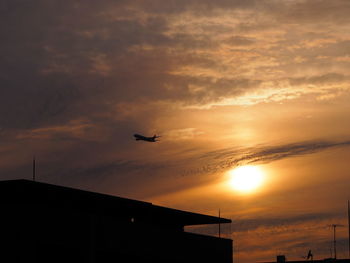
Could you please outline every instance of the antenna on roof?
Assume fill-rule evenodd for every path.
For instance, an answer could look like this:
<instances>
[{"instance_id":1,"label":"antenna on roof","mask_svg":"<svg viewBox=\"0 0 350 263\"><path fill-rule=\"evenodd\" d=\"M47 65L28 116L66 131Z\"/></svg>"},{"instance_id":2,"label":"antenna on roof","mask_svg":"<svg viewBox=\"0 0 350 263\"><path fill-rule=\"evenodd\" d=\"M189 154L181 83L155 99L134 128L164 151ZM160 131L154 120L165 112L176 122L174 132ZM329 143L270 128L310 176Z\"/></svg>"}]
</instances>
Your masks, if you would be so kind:
<instances>
[{"instance_id":1,"label":"antenna on roof","mask_svg":"<svg viewBox=\"0 0 350 263\"><path fill-rule=\"evenodd\" d=\"M36 169L35 164L35 154L33 157L33 172L32 177L33 175L33 181L35 181L36 177L35 179L36 174L36 170L34 169Z\"/></svg>"},{"instance_id":2,"label":"antenna on roof","mask_svg":"<svg viewBox=\"0 0 350 263\"><path fill-rule=\"evenodd\" d=\"M231 222L230 223L230 237L232 240L232 218L230 218Z\"/></svg>"},{"instance_id":3,"label":"antenna on roof","mask_svg":"<svg viewBox=\"0 0 350 263\"><path fill-rule=\"evenodd\" d=\"M219 239L221 236L221 221L220 223L221 219L220 210L219 208Z\"/></svg>"},{"instance_id":4,"label":"antenna on roof","mask_svg":"<svg viewBox=\"0 0 350 263\"><path fill-rule=\"evenodd\" d=\"M337 259L336 241L336 228L338 227L342 227L345 225L337 224L333 224L329 226L333 228L333 245L334 259Z\"/></svg>"},{"instance_id":5,"label":"antenna on roof","mask_svg":"<svg viewBox=\"0 0 350 263\"><path fill-rule=\"evenodd\" d=\"M350 202L348 199L348 237L349 249L348 247L349 251L348 251L349 253L349 259L350 257Z\"/></svg>"}]
</instances>

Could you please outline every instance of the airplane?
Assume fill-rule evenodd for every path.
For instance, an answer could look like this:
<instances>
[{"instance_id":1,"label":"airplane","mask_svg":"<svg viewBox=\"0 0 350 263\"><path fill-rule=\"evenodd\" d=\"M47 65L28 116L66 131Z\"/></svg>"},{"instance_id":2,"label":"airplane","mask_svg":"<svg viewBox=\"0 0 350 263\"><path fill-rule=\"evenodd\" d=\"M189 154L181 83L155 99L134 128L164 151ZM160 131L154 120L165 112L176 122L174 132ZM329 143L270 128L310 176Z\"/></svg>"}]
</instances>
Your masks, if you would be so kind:
<instances>
[{"instance_id":1,"label":"airplane","mask_svg":"<svg viewBox=\"0 0 350 263\"><path fill-rule=\"evenodd\" d=\"M151 137L147 137L142 135L136 134L132 135L134 136L136 141L141 140L149 142L156 142L159 140L155 140L158 138L162 136L153 135L155 136Z\"/></svg>"}]
</instances>

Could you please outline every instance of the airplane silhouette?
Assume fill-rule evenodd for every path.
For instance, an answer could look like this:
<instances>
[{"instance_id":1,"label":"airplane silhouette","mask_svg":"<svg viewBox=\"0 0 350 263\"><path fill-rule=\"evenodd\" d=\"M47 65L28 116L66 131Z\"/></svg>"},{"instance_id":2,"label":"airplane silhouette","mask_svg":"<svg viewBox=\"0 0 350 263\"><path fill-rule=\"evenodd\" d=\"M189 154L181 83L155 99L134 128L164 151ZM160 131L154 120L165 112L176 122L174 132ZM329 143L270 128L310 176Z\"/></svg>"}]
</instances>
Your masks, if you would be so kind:
<instances>
[{"instance_id":1,"label":"airplane silhouette","mask_svg":"<svg viewBox=\"0 0 350 263\"><path fill-rule=\"evenodd\" d=\"M142 135L136 134L132 135L134 136L136 141L141 140L149 142L156 142L159 140L155 140L158 138L162 136L153 135L155 136L151 137L147 137Z\"/></svg>"}]
</instances>

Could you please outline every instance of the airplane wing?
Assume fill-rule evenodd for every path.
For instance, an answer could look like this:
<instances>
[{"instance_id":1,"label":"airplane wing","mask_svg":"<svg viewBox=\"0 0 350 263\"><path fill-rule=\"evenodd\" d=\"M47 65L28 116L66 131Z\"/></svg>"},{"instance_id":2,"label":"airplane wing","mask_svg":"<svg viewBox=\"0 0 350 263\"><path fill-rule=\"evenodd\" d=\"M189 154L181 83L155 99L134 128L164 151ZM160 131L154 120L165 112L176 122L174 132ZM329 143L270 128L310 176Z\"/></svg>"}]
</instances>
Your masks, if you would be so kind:
<instances>
[{"instance_id":1,"label":"airplane wing","mask_svg":"<svg viewBox=\"0 0 350 263\"><path fill-rule=\"evenodd\" d=\"M138 140L146 140L146 137L143 136L138 134L134 134L135 139Z\"/></svg>"}]
</instances>

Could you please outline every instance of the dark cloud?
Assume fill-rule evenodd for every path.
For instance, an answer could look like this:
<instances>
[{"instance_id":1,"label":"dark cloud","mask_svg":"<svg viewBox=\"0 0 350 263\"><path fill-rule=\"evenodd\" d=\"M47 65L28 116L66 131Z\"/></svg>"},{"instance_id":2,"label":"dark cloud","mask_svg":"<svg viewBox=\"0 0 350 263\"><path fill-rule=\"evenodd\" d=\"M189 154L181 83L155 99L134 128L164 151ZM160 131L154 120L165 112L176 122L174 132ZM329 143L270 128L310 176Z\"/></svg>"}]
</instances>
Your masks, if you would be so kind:
<instances>
[{"instance_id":1,"label":"dark cloud","mask_svg":"<svg viewBox=\"0 0 350 263\"><path fill-rule=\"evenodd\" d=\"M111 1L105 1L97 5L92 2L84 2L83 6L78 0L63 4L59 1L3 1L0 9L2 20L1 32L4 37L0 44L1 59L0 68L0 77L2 93L1 100L1 115L3 128L25 128L38 127L56 119L63 115L66 121L77 118L94 110L98 111L106 109L106 97L113 96L116 103L128 84L124 83L126 79L135 77L124 73L137 71L133 64L128 65L127 61L133 61L133 55L127 56L128 50L132 46L142 44L160 45L170 41L162 33L166 24L162 18L150 18L143 25L135 18L122 18L111 21L99 13L110 7ZM103 80L102 75L106 72L119 72L119 78ZM114 89L118 90L114 96L108 92ZM120 2L116 2L113 6L120 7ZM140 56L137 61L148 58ZM142 89L134 93L142 93ZM69 114L64 113L68 108Z\"/></svg>"},{"instance_id":2,"label":"dark cloud","mask_svg":"<svg viewBox=\"0 0 350 263\"><path fill-rule=\"evenodd\" d=\"M2 81L2 95L0 98L0 126L4 129L30 129L35 127L39 127L43 125L49 125L56 122L64 122L68 120L61 115L69 115L73 104L77 101L80 96L80 91L72 78L61 74L55 74L51 78L27 79L21 79L17 80L14 75L12 80Z\"/></svg>"},{"instance_id":3,"label":"dark cloud","mask_svg":"<svg viewBox=\"0 0 350 263\"><path fill-rule=\"evenodd\" d=\"M144 10L146 10L151 13L157 13L174 14L189 11L199 14L207 14L211 12L216 9L233 9L231 10L240 9L248 9L257 6L263 6L263 3L268 3L268 1L246 0L248 1L234 0L219 0L214 2L209 0L189 0L191 1L181 0L165 2L160 0L154 0L148 3L143 2L139 2L133 6L141 7Z\"/></svg>"},{"instance_id":4,"label":"dark cloud","mask_svg":"<svg viewBox=\"0 0 350 263\"><path fill-rule=\"evenodd\" d=\"M276 16L279 16L281 20L297 23L314 23L318 22L323 23L337 23L335 24L347 23L350 21L347 14L350 9L350 3L346 0L337 0L333 1L321 0L306 0L302 1L291 2L279 10L274 9Z\"/></svg>"},{"instance_id":5,"label":"dark cloud","mask_svg":"<svg viewBox=\"0 0 350 263\"><path fill-rule=\"evenodd\" d=\"M310 84L317 85L324 85L336 83L340 83L346 81L348 81L350 78L349 76L346 76L342 74L333 73L329 73L327 74L311 77L295 78L291 78L290 81L291 84L294 85Z\"/></svg>"},{"instance_id":6,"label":"dark cloud","mask_svg":"<svg viewBox=\"0 0 350 263\"><path fill-rule=\"evenodd\" d=\"M233 46L248 46L254 44L256 41L254 39L242 36L233 36L228 39L225 41L229 44Z\"/></svg>"},{"instance_id":7,"label":"dark cloud","mask_svg":"<svg viewBox=\"0 0 350 263\"><path fill-rule=\"evenodd\" d=\"M59 1L21 1L3 1L0 10L2 22L1 32L4 37L0 44L1 59L0 68L0 78L2 91L0 120L2 129L29 129L52 125L81 118L94 118L104 112L113 111L113 105L120 103L137 103L141 100L156 101L160 100L199 104L219 100L226 96L234 96L242 93L247 89L256 87L259 81L242 78L196 76L185 77L170 73L180 66L198 66L207 69L218 66L216 61L190 53L190 50L215 47L219 44L199 34L178 34L168 35L168 18L164 15L145 15L154 12L166 15L167 10L180 11L187 6L197 5L210 7L214 6L211 2L191 1L167 3L153 1L147 5L137 2L131 3L127 1L102 1L97 4L92 1L73 1L63 4ZM216 5L223 7L247 7L256 1L241 2L219 1ZM201 92L194 93L189 90L189 85L196 85L202 88ZM171 49L173 48L179 49L175 54Z\"/></svg>"},{"instance_id":8,"label":"dark cloud","mask_svg":"<svg viewBox=\"0 0 350 263\"><path fill-rule=\"evenodd\" d=\"M166 4L162 1L151 1L146 4L135 1L113 1L105 0L98 3L91 1L73 1L63 4L59 1L26 1L16 0L14 1L2 1L0 8L2 22L1 33L4 36L0 44L1 59L0 68L1 95L0 100L0 126L4 129L29 129L59 124L81 118L89 118L94 122L106 112L115 111L114 105L129 103L130 108L145 101L150 102L164 101L174 103L199 105L219 101L227 97L234 97L259 88L262 81L257 78L249 78L243 75L225 75L209 76L205 74L174 74L180 69L188 67L219 72L231 71L230 65L225 65L217 58L197 51L216 51L222 43L214 34L218 32L225 34L235 29L216 22L199 24L200 32L171 32L170 23L175 14L191 11L193 17L202 17L211 12L214 17L216 8L224 10L243 10L258 11L265 16L270 17L277 14L279 10L284 10L284 5L265 1L173 1ZM294 10L311 11L311 6L320 10L314 16L326 10L335 10L331 12L335 17L340 7L344 10L349 6L343 0L328 4L324 1L304 1L291 7L289 17L293 17ZM240 34L235 34L225 42L232 46L252 46L260 40ZM348 48L348 40L336 44L332 50L316 51L326 55L346 56ZM244 21L257 30L265 22L258 19L252 22ZM190 89L193 85L198 89Z\"/></svg>"}]
</instances>

